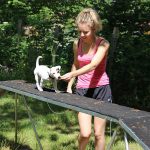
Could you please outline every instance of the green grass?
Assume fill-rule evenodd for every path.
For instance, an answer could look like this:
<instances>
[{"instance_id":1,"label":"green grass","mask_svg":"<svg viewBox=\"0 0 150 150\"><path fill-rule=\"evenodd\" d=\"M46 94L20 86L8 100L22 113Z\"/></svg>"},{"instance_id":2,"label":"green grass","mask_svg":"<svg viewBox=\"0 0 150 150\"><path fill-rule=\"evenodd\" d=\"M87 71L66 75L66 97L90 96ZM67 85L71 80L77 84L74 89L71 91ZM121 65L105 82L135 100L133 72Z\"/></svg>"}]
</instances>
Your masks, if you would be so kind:
<instances>
[{"instance_id":1,"label":"green grass","mask_svg":"<svg viewBox=\"0 0 150 150\"><path fill-rule=\"evenodd\" d=\"M39 137L44 150L77 150L78 148L77 137L79 130L77 118L77 112L60 107L53 105L49 104L54 112L51 111L47 103L42 102L29 98L27 102L31 113L34 120ZM28 115L22 99L23 98L19 97L18 104L18 142L15 146L14 140L15 130L14 111L15 101L13 93L4 93L6 94L0 97L0 150L40 150L38 145L29 118L28 120ZM125 146L121 130L118 134L116 141L111 150L124 150ZM130 138L129 142L129 146L131 150L142 150L142 148ZM94 139L93 134L88 145L87 150L94 150ZM109 126L107 126L106 131L106 145L110 141L109 130ZM113 131L115 128L115 124L112 125Z\"/></svg>"}]
</instances>

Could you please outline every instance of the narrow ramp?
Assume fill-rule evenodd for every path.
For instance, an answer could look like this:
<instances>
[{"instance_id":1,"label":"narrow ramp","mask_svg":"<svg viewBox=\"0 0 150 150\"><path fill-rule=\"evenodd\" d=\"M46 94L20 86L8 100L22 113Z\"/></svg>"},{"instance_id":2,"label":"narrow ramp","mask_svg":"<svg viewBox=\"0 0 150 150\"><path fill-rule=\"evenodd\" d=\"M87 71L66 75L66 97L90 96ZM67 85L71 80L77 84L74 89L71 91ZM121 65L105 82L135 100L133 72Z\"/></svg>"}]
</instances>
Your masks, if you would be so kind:
<instances>
[{"instance_id":1,"label":"narrow ramp","mask_svg":"<svg viewBox=\"0 0 150 150\"><path fill-rule=\"evenodd\" d=\"M6 90L25 96L35 98L33 99L38 100L46 102L63 107L77 111L83 112L91 115L99 117L104 118L111 121L116 122L136 141L142 146L144 150L150 150L150 112L143 111L132 108L127 107L112 103L102 102L98 101L94 99L83 97L74 94L64 93L66 92L59 93L55 93L53 89L47 89L45 88L43 92L40 92L36 89L35 84L29 83L25 81L21 80L11 80L9 81L0 81L0 88Z\"/></svg>"}]
</instances>

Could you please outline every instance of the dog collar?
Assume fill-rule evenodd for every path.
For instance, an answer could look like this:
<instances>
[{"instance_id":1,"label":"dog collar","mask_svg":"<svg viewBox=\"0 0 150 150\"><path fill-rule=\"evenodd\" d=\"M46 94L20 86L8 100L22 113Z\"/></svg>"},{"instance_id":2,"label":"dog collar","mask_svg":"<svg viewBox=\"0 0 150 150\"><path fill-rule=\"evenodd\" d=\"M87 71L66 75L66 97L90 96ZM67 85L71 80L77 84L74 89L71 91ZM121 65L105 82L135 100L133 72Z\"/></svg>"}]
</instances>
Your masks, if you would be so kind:
<instances>
[{"instance_id":1,"label":"dog collar","mask_svg":"<svg viewBox=\"0 0 150 150\"><path fill-rule=\"evenodd\" d=\"M49 74L49 78L54 79L54 77L51 77Z\"/></svg>"}]
</instances>

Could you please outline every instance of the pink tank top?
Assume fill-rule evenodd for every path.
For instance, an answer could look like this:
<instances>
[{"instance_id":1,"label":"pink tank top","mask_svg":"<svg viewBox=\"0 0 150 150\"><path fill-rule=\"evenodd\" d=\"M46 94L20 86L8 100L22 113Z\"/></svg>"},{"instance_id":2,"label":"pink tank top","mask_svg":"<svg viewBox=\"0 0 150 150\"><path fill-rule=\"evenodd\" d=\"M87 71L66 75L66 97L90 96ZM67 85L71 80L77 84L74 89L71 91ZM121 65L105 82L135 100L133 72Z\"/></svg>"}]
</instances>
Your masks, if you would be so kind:
<instances>
[{"instance_id":1,"label":"pink tank top","mask_svg":"<svg viewBox=\"0 0 150 150\"><path fill-rule=\"evenodd\" d=\"M78 77L76 88L93 88L98 87L100 86L109 84L109 79L107 75L105 69L106 71L106 57L104 57L100 64L96 67L96 69L89 72L81 75L79 76ZM103 39L102 38L98 38L96 42L96 47L95 45L94 53L91 55L82 53L82 41L80 40L78 48L78 56L79 68L80 68L90 63L96 52L99 45Z\"/></svg>"}]
</instances>

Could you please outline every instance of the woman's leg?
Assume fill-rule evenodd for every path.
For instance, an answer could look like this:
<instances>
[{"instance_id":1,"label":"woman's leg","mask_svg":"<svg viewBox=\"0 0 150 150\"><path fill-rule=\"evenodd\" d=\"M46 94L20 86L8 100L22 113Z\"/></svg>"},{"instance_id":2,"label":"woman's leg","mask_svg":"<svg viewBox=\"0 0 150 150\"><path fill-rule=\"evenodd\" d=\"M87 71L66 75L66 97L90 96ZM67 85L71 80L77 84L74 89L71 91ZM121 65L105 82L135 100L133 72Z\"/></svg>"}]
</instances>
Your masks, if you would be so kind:
<instances>
[{"instance_id":1,"label":"woman's leg","mask_svg":"<svg viewBox=\"0 0 150 150\"><path fill-rule=\"evenodd\" d=\"M92 116L81 112L79 112L78 115L78 119L79 123L80 133L78 138L79 144L79 150L85 150L86 148L86 146L89 140L91 133L91 124Z\"/></svg>"},{"instance_id":2,"label":"woman's leg","mask_svg":"<svg viewBox=\"0 0 150 150\"><path fill-rule=\"evenodd\" d=\"M106 121L107 120L96 117L94 117L94 128L95 142L95 150L105 150L105 131Z\"/></svg>"}]
</instances>

